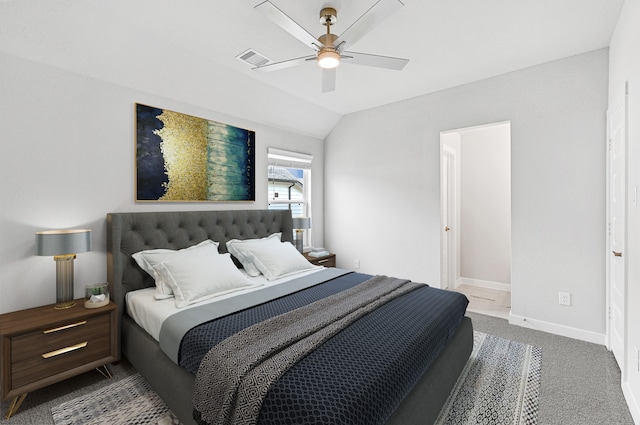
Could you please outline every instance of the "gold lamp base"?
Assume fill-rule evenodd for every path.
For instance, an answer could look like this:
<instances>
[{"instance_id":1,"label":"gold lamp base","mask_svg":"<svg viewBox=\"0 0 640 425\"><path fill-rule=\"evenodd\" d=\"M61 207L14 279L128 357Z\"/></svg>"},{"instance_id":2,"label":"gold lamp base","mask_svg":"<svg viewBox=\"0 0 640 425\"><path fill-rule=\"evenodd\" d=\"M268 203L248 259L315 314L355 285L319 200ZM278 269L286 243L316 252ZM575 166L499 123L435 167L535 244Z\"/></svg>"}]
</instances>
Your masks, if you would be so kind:
<instances>
[{"instance_id":1,"label":"gold lamp base","mask_svg":"<svg viewBox=\"0 0 640 425\"><path fill-rule=\"evenodd\" d=\"M74 283L74 260L77 256L74 254L69 254L67 255L62 255L54 256L54 260L56 261L56 303L54 307L56 309L67 309L76 305L73 295Z\"/></svg>"},{"instance_id":2,"label":"gold lamp base","mask_svg":"<svg viewBox=\"0 0 640 425\"><path fill-rule=\"evenodd\" d=\"M72 300L67 302L57 303L55 304L54 309L62 310L63 309L67 309L75 306L76 304L76 302Z\"/></svg>"},{"instance_id":3,"label":"gold lamp base","mask_svg":"<svg viewBox=\"0 0 640 425\"><path fill-rule=\"evenodd\" d=\"M302 229L295 229L295 246L297 250L301 253L303 253L303 234L304 230Z\"/></svg>"}]
</instances>

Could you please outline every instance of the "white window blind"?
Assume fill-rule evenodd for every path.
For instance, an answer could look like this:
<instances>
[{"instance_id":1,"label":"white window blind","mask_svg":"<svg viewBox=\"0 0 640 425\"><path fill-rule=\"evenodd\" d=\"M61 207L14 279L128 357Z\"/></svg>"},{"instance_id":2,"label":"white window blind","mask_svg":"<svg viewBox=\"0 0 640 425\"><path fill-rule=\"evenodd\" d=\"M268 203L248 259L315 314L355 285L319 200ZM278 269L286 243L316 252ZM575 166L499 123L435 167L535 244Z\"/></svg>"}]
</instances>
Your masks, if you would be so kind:
<instances>
[{"instance_id":1,"label":"white window blind","mask_svg":"<svg viewBox=\"0 0 640 425\"><path fill-rule=\"evenodd\" d=\"M290 168L311 169L311 164L313 159L313 155L296 152L293 152L275 148L268 148L268 161L269 165L273 165Z\"/></svg>"}]
</instances>

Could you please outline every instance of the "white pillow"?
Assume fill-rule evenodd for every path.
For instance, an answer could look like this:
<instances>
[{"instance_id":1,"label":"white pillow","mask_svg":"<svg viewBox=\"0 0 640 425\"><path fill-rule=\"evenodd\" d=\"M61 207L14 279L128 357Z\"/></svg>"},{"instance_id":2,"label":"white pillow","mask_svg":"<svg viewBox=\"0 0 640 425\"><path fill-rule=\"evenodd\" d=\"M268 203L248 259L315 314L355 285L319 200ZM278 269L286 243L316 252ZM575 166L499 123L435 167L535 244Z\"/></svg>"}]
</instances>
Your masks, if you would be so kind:
<instances>
[{"instance_id":1,"label":"white pillow","mask_svg":"<svg viewBox=\"0 0 640 425\"><path fill-rule=\"evenodd\" d=\"M281 241L281 233L275 233L267 237L259 239L244 239L246 240L233 239L226 242L227 250L234 256L235 256L242 265L248 275L254 277L260 275L260 271L253 263L251 252L255 247L268 246L275 244L279 244Z\"/></svg>"},{"instance_id":2,"label":"white pillow","mask_svg":"<svg viewBox=\"0 0 640 425\"><path fill-rule=\"evenodd\" d=\"M166 261L170 261L182 258L187 258L197 256L215 256L219 255L218 248L218 243L210 240L206 240L198 244L184 249L178 250L162 249L146 250L135 253L132 256L140 267L148 273L154 278L156 286L156 299L164 299L172 297L173 293L171 288L154 270L154 266Z\"/></svg>"},{"instance_id":3,"label":"white pillow","mask_svg":"<svg viewBox=\"0 0 640 425\"><path fill-rule=\"evenodd\" d=\"M251 253L255 265L268 280L273 280L277 278L317 267L312 264L289 242L276 244L259 246L252 249Z\"/></svg>"},{"instance_id":4,"label":"white pillow","mask_svg":"<svg viewBox=\"0 0 640 425\"><path fill-rule=\"evenodd\" d=\"M171 286L174 294L176 307L181 308L194 303L242 289L252 284L249 280L236 266L231 259L230 254L226 253L213 257L187 257L161 263L154 266L155 272Z\"/></svg>"}]
</instances>

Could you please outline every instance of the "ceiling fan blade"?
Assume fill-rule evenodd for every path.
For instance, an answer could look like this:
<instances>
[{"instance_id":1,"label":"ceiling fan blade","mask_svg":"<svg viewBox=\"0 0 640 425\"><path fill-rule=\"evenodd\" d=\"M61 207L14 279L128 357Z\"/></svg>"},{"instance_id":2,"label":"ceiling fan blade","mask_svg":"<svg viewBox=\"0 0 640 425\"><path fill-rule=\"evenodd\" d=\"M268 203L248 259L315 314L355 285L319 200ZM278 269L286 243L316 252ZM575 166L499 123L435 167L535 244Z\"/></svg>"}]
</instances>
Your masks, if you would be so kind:
<instances>
[{"instance_id":1,"label":"ceiling fan blade","mask_svg":"<svg viewBox=\"0 0 640 425\"><path fill-rule=\"evenodd\" d=\"M335 45L337 45L344 40L349 46L355 43L384 20L390 15L405 5L399 0L379 0L350 26L337 38Z\"/></svg>"},{"instance_id":2,"label":"ceiling fan blade","mask_svg":"<svg viewBox=\"0 0 640 425\"><path fill-rule=\"evenodd\" d=\"M409 61L408 59L399 58L352 52L344 52L342 57L341 57L344 63L369 66L397 70L402 70Z\"/></svg>"},{"instance_id":3,"label":"ceiling fan blade","mask_svg":"<svg viewBox=\"0 0 640 425\"><path fill-rule=\"evenodd\" d=\"M322 93L330 92L335 90L336 80L336 67L331 69L322 69Z\"/></svg>"},{"instance_id":4,"label":"ceiling fan blade","mask_svg":"<svg viewBox=\"0 0 640 425\"><path fill-rule=\"evenodd\" d=\"M269 1L268 0L261 3L254 7L276 24L289 33L304 44L313 49L318 50L316 46L321 45L317 38L312 35L282 11Z\"/></svg>"},{"instance_id":5,"label":"ceiling fan blade","mask_svg":"<svg viewBox=\"0 0 640 425\"><path fill-rule=\"evenodd\" d=\"M270 63L265 65L252 68L252 70L263 71L265 72L270 71L275 71L299 65L307 61L316 60L316 55L307 56L278 62Z\"/></svg>"}]
</instances>

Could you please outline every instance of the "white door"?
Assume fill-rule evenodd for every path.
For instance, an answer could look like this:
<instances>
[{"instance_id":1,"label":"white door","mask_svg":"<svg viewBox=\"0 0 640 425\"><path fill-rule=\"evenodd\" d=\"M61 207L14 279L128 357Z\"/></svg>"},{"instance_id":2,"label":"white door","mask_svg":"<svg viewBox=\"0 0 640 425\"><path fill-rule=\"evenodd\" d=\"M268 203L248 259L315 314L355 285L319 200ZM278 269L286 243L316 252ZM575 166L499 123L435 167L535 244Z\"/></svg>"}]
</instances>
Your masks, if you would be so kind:
<instances>
[{"instance_id":1,"label":"white door","mask_svg":"<svg viewBox=\"0 0 640 425\"><path fill-rule=\"evenodd\" d=\"M442 221L441 238L442 244L441 257L442 261L441 268L442 280L441 287L445 289L455 289L456 269L456 248L454 228L455 218L455 158L454 153L447 151L445 147L443 151L441 161L441 183Z\"/></svg>"},{"instance_id":2,"label":"white door","mask_svg":"<svg viewBox=\"0 0 640 425\"><path fill-rule=\"evenodd\" d=\"M609 273L608 279L609 295L609 346L615 357L622 372L622 378L625 379L626 371L625 359L626 347L627 294L625 257L626 233L626 100L608 112L609 138L609 171L608 175L609 235L608 265Z\"/></svg>"}]
</instances>

